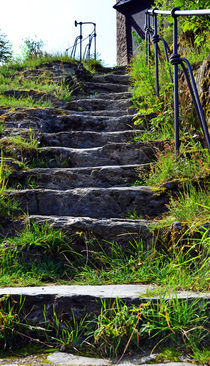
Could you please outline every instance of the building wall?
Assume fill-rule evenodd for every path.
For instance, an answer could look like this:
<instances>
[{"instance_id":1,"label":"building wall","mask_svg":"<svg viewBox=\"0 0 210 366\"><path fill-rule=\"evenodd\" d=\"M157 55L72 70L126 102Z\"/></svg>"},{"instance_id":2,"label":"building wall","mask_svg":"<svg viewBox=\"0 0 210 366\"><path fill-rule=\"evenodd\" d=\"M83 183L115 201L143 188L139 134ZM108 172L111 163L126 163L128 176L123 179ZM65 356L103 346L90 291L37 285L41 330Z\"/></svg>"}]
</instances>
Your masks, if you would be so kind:
<instances>
[{"instance_id":1,"label":"building wall","mask_svg":"<svg viewBox=\"0 0 210 366\"><path fill-rule=\"evenodd\" d=\"M127 53L127 47L126 28L126 20L124 15L118 12L117 13L117 65L127 65L128 61Z\"/></svg>"},{"instance_id":2,"label":"building wall","mask_svg":"<svg viewBox=\"0 0 210 366\"><path fill-rule=\"evenodd\" d=\"M136 39L132 35L133 31L137 33L143 40L144 38L145 9L149 7L153 4L154 0L139 0L140 3L139 12L135 12L129 13L125 16L118 12L117 13L117 65L127 65L129 61L130 57L134 56L138 51L138 44L136 43ZM117 3L120 1L118 0Z\"/></svg>"}]
</instances>

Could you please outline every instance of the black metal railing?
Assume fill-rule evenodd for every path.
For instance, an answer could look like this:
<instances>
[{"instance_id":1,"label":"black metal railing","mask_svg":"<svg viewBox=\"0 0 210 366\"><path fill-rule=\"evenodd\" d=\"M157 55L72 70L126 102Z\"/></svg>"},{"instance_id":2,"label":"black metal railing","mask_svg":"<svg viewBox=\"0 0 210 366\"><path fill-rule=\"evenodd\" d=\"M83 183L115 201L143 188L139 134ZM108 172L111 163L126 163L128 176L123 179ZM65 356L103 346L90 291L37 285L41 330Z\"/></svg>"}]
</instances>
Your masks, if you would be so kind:
<instances>
[{"instance_id":1,"label":"black metal railing","mask_svg":"<svg viewBox=\"0 0 210 366\"><path fill-rule=\"evenodd\" d=\"M178 95L179 91L178 66L181 65L191 94L193 103L207 143L208 149L210 149L210 139L207 125L205 119L193 73L190 63L186 58L182 58L178 53L178 16L197 16L210 15L210 9L194 10L189 10L183 11L178 8L171 9L173 11L160 10L156 9L147 9L145 13L145 28L146 50L146 55L148 66L150 65L151 51L151 38L155 47L155 61L156 83L156 93L159 97L159 53L160 55L158 44L162 40L164 48L167 63L170 59L170 62L173 66L174 71L172 76L171 70L169 69L171 80L174 84L174 118L175 140L175 151L178 156L180 145L179 118L179 100ZM158 15L173 16L173 52L171 52L167 43L158 33ZM151 17L153 21L153 27L151 24Z\"/></svg>"},{"instance_id":2,"label":"black metal railing","mask_svg":"<svg viewBox=\"0 0 210 366\"><path fill-rule=\"evenodd\" d=\"M82 59L90 59L91 55L91 47L94 39L94 50L93 55L95 60L96 58L96 24L92 22L79 22L75 21L75 27L80 26L80 32L79 37L78 35L75 39L74 45L69 48L65 49L67 53L70 49L71 51L70 57L75 58L78 45L80 46L79 51L79 55L80 63ZM83 35L83 25L86 25L89 24L93 25L94 29L93 30L88 36L84 38ZM86 45L83 54L83 44L88 38L88 42Z\"/></svg>"}]
</instances>

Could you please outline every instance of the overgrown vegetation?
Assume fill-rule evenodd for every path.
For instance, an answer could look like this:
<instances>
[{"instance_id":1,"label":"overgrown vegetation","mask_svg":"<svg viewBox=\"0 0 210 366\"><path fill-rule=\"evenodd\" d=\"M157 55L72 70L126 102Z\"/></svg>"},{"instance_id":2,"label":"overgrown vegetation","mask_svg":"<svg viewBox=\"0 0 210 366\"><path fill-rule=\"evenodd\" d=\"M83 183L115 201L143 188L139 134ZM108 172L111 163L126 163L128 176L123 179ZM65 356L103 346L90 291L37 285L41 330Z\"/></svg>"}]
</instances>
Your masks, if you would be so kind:
<instances>
[{"instance_id":1,"label":"overgrown vegetation","mask_svg":"<svg viewBox=\"0 0 210 366\"><path fill-rule=\"evenodd\" d=\"M50 320L45 309L42 322L34 324L30 319L24 310L24 299L21 300L19 307L9 298L4 297L0 299L0 328L1 334L0 341L1 349L18 348L26 343L34 344L38 343L40 347L64 347L69 351L81 353L87 352L92 355L118 357L118 363L127 354L131 355L137 351L142 353L146 349L152 351L161 352L159 358L166 353L166 346L168 350L176 348L176 352L170 353L170 357L174 360L175 356L177 361L183 352L186 353L195 359L200 361L200 353L206 361L202 349L206 346L208 336L207 323L208 319L206 302L199 300L179 300L175 294L174 298L170 295L160 297L159 301L155 302L148 301L140 302L138 306L129 306L117 298L113 304L105 302L102 303L100 315L88 319L86 316L80 319L76 320L73 313L71 319L65 320L54 312Z\"/></svg>"},{"instance_id":2,"label":"overgrown vegetation","mask_svg":"<svg viewBox=\"0 0 210 366\"><path fill-rule=\"evenodd\" d=\"M165 232L161 242L159 238L158 244L148 247L141 241L134 241L125 247L117 243L98 243L96 239L90 239L82 234L71 238L61 231L53 229L48 225L39 226L31 224L17 236L1 240L0 245L0 284L4 286L35 285L40 285L46 282L80 284L95 284L144 283L155 283L164 287L203 290L208 289L208 230L204 226L195 233L185 227L180 232L176 230ZM85 245L87 252L83 251Z\"/></svg>"},{"instance_id":3,"label":"overgrown vegetation","mask_svg":"<svg viewBox=\"0 0 210 366\"><path fill-rule=\"evenodd\" d=\"M133 60L130 67L130 74L133 81L132 94L133 103L138 110L138 114L134 121L134 125L141 125L147 129L144 133L134 138L135 141L146 140L166 140L164 150L156 155L156 161L151 167L151 174L143 176L142 172L136 184L159 185L167 183L179 190L179 194L171 198L169 206L169 217L173 219L195 224L199 225L208 221L209 208L210 204L208 191L209 167L209 154L205 144L202 131L197 119L188 88L182 77L179 82L180 126L181 146L179 158L175 158L174 145L174 132L173 87L169 73L171 66L166 64L161 41L160 44L160 95L156 97L155 84L154 52L153 45L149 68L145 56L145 45L141 43L140 52ZM196 61L204 61L209 49L209 44L207 37L209 20L205 17L192 17L179 17L179 52L192 62L196 60L190 56L200 54ZM165 9L176 7L183 9L193 9L208 8L208 2L204 0L203 2L175 0L169 3L165 0L158 0L155 4L158 8ZM172 32L173 22L171 18L167 18L167 28L164 20L159 17L159 30L161 34L168 42L172 51ZM145 122L140 116L153 112L154 116Z\"/></svg>"}]
</instances>

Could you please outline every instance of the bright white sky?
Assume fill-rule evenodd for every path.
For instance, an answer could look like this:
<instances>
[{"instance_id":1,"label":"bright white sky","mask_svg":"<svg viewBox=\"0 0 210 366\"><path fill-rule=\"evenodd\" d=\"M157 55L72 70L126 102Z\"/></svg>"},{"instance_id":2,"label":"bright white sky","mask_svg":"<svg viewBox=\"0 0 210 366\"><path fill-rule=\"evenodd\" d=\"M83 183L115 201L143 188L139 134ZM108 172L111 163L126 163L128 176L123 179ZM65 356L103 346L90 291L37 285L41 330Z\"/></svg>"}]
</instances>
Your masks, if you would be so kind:
<instances>
[{"instance_id":1,"label":"bright white sky","mask_svg":"<svg viewBox=\"0 0 210 366\"><path fill-rule=\"evenodd\" d=\"M103 60L105 65L116 65L116 12L113 7L117 0L5 0L1 2L0 13L0 28L3 33L7 34L8 39L12 42L15 53L20 53L19 48L25 38L35 38L43 40L44 44L44 48L47 52L54 53L62 53L73 44L76 36L79 35L79 27L74 27L74 21L91 21L96 23L97 29L97 50L98 58ZM83 27L84 36L89 34L94 27L87 25Z\"/></svg>"}]
</instances>

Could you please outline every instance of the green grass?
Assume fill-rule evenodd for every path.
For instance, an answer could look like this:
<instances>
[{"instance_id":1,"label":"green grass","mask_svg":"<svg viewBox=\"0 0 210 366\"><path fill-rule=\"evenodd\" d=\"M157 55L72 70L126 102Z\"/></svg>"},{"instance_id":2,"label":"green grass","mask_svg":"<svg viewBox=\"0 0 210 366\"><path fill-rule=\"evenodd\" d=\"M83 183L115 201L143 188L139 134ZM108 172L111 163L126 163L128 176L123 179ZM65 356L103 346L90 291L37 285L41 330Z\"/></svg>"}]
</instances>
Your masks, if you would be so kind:
<instances>
[{"instance_id":1,"label":"green grass","mask_svg":"<svg viewBox=\"0 0 210 366\"><path fill-rule=\"evenodd\" d=\"M174 217L178 220L184 222L191 222L196 221L200 223L204 222L208 222L210 219L210 196L208 191L206 187L202 188L200 187L196 187L191 184L183 186L183 191L181 191L176 199L171 197L169 205L169 211L172 217Z\"/></svg>"},{"instance_id":2,"label":"green grass","mask_svg":"<svg viewBox=\"0 0 210 366\"><path fill-rule=\"evenodd\" d=\"M179 300L176 296L169 293L165 296L161 296L157 302L148 300L143 301L139 300L139 304L129 306L121 300L117 299L113 302L102 301L99 315L89 314L76 320L73 313L64 319L54 311L50 318L45 308L43 314L44 320L35 324L30 320L29 313L24 311L24 298L20 299L19 305L8 296L0 298L0 348L6 350L20 348L27 344L30 338L30 347L38 344L41 350L43 346L47 349L51 348L58 349L62 346L69 352L99 356L115 357L115 361L120 362L125 355L141 354L146 351L159 352L156 362L168 360L179 361L180 356L190 354L191 358L201 362L208 359L208 352L203 350L208 340L208 331L207 326L208 318L207 303L201 299L191 300Z\"/></svg>"},{"instance_id":3,"label":"green grass","mask_svg":"<svg viewBox=\"0 0 210 366\"><path fill-rule=\"evenodd\" d=\"M4 105L25 107L26 106L30 107L35 106L48 107L52 107L52 97L56 98L63 101L67 101L71 100L71 93L67 85L65 85L65 77L62 82L53 81L52 79L51 72L45 69L45 66L56 61L65 62L72 64L78 63L75 59L72 59L66 55L57 55L55 56L46 56L34 57L28 60L21 62L13 61L0 67L0 104ZM102 64L97 60L88 60L83 62L84 67L92 73L94 73L97 66ZM12 97L8 97L3 94L8 91L21 91L25 93L29 92L33 95L26 97L19 94L16 98ZM33 75L33 71L39 67L42 71L39 76ZM31 70L31 74L27 78L21 73L27 70ZM48 95L48 100L46 100Z\"/></svg>"},{"instance_id":4,"label":"green grass","mask_svg":"<svg viewBox=\"0 0 210 366\"><path fill-rule=\"evenodd\" d=\"M87 254L78 250L77 242L78 238L73 239L59 230L52 229L49 225L39 226L34 224L25 229L18 236L0 241L0 286L10 286L41 285L46 282L56 283L97 285L102 284L145 283L154 283L165 288L204 290L208 288L207 229L199 230L192 235L189 229L179 238L166 238L168 245L161 244L156 248L146 249L142 242L132 242L125 248L113 243L102 243L82 237L82 248L86 246Z\"/></svg>"},{"instance_id":5,"label":"green grass","mask_svg":"<svg viewBox=\"0 0 210 366\"><path fill-rule=\"evenodd\" d=\"M156 304L149 301L140 302L139 306L133 306L129 308L126 304L118 300L110 307L104 302L102 309L97 322L97 328L94 335L96 343L102 354L120 356L120 359L127 353L141 352L149 348L152 352L162 345L176 347L177 351L187 351L192 350L197 346L200 350L203 345L207 344L208 332L206 328L208 319L207 312L207 306L204 301L196 300L190 302L189 300L179 300L176 296L173 299L169 294L169 300L165 297L160 297L160 299Z\"/></svg>"},{"instance_id":6,"label":"green grass","mask_svg":"<svg viewBox=\"0 0 210 366\"><path fill-rule=\"evenodd\" d=\"M43 107L48 108L52 107L52 103L49 101L35 100L31 97L30 96L26 97L21 97L17 99L18 98L13 97L9 97L2 95L0 95L0 105L4 106L23 107Z\"/></svg>"},{"instance_id":7,"label":"green grass","mask_svg":"<svg viewBox=\"0 0 210 366\"><path fill-rule=\"evenodd\" d=\"M146 179L146 184L151 185L158 185L165 182L170 181L176 180L183 181L195 181L201 179L207 179L210 172L209 168L210 160L210 155L207 149L205 149L200 146L194 146L184 149L181 153L178 159L176 159L170 143L165 143L165 151L161 152L157 154L157 160L151 167L151 171L147 180Z\"/></svg>"}]
</instances>

